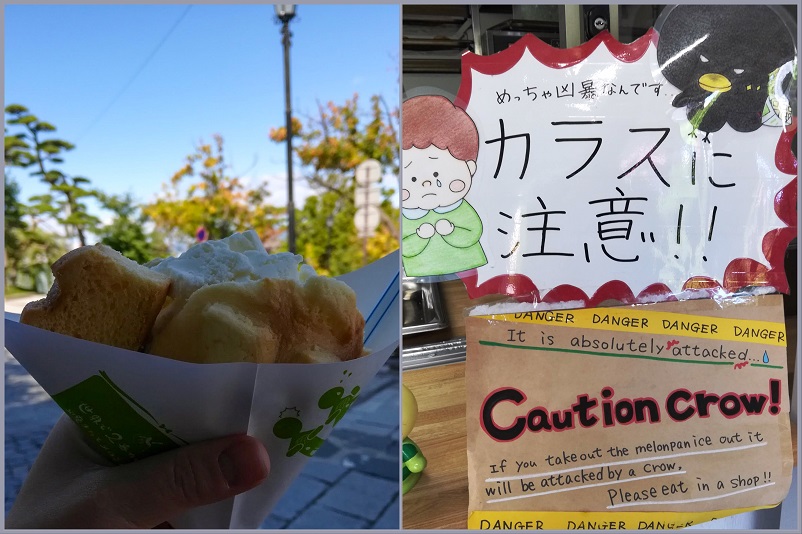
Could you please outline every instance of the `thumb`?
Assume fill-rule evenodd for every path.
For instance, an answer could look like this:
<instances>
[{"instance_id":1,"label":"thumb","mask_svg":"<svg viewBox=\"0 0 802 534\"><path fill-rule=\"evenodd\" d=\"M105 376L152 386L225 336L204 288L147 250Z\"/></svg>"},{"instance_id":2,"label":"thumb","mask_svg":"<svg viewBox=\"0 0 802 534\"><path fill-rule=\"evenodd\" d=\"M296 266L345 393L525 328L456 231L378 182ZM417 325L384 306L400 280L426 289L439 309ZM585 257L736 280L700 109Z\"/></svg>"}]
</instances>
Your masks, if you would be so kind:
<instances>
[{"instance_id":1,"label":"thumb","mask_svg":"<svg viewBox=\"0 0 802 534\"><path fill-rule=\"evenodd\" d=\"M106 504L118 517L121 522L137 528L151 528L192 508L221 501L255 487L268 476L270 468L269 457L263 445L255 438L245 435L236 435L193 444L108 470L108 474L112 479L106 487Z\"/></svg>"}]
</instances>

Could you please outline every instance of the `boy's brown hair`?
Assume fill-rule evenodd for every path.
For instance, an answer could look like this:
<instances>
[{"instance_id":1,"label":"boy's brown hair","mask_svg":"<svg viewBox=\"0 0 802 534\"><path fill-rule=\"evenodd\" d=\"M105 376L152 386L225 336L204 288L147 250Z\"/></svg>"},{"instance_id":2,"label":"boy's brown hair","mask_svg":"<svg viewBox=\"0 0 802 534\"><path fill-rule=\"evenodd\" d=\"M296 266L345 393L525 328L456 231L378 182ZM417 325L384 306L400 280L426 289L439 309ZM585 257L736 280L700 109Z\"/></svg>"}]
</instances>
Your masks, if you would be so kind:
<instances>
[{"instance_id":1,"label":"boy's brown hair","mask_svg":"<svg viewBox=\"0 0 802 534\"><path fill-rule=\"evenodd\" d=\"M402 104L402 148L406 150L412 148L425 149L432 145L442 150L448 150L453 157L465 161L476 161L479 147L478 133L474 122L463 109L456 106L446 98L441 96L426 95L410 98Z\"/></svg>"}]
</instances>

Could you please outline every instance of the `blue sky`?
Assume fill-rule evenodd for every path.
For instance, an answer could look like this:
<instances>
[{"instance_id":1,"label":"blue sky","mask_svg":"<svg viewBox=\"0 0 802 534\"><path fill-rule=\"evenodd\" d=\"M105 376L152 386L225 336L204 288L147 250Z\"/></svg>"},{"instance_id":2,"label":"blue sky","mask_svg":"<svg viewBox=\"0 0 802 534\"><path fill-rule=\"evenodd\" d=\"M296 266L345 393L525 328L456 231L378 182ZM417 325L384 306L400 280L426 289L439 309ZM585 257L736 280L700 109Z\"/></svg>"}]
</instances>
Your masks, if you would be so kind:
<instances>
[{"instance_id":1,"label":"blue sky","mask_svg":"<svg viewBox=\"0 0 802 534\"><path fill-rule=\"evenodd\" d=\"M216 132L222 135L231 172L254 181L267 179L273 193L271 203L282 205L286 202L286 148L268 139L269 128L284 125L284 85L281 34L272 5L202 5L146 5L5 5L5 104L18 103L57 127L57 136L77 145L66 157L62 169L68 174L88 177L94 186L108 193L133 192L138 201L151 201L201 140L210 141ZM356 92L365 111L373 94L381 94L393 108L399 102L399 7L395 5L300 5L290 27L292 32L291 73L293 114L301 118L316 114L317 102L343 103ZM11 173L22 186L22 201L45 188L19 168ZM299 166L295 167L296 206L307 191ZM167 39L128 86L130 80L169 32Z\"/></svg>"}]
</instances>

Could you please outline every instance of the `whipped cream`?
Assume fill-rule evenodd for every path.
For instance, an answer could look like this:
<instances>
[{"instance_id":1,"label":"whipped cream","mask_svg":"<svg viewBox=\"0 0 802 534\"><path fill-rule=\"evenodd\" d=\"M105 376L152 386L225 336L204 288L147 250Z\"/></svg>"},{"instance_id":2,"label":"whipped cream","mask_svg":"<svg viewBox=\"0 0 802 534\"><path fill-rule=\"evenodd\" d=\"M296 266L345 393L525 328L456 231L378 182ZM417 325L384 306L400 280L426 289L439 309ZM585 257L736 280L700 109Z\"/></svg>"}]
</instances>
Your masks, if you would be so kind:
<instances>
[{"instance_id":1,"label":"whipped cream","mask_svg":"<svg viewBox=\"0 0 802 534\"><path fill-rule=\"evenodd\" d=\"M186 300L195 291L204 286L228 282L246 283L267 278L293 280L302 285L311 278L317 276L313 267L303 263L303 257L289 252L270 254L266 251L256 232L251 230L241 233L236 233L224 239L209 241L194 245L178 257L170 257L151 261L146 266L171 278L170 296L179 300Z\"/></svg>"}]
</instances>

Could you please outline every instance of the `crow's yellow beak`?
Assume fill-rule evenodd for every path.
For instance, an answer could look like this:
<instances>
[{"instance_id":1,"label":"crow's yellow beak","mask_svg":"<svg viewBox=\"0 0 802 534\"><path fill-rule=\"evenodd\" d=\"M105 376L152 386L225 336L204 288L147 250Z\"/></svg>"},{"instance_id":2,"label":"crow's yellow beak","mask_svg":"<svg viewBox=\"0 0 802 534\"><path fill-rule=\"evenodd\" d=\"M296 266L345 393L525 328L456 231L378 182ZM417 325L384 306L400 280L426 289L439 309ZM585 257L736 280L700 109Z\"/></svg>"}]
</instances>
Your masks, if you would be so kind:
<instances>
[{"instance_id":1,"label":"crow's yellow beak","mask_svg":"<svg viewBox=\"0 0 802 534\"><path fill-rule=\"evenodd\" d=\"M711 92L724 92L729 91L732 87L731 82L723 75L713 73L709 73L700 77L698 82L700 87L705 90Z\"/></svg>"}]
</instances>

